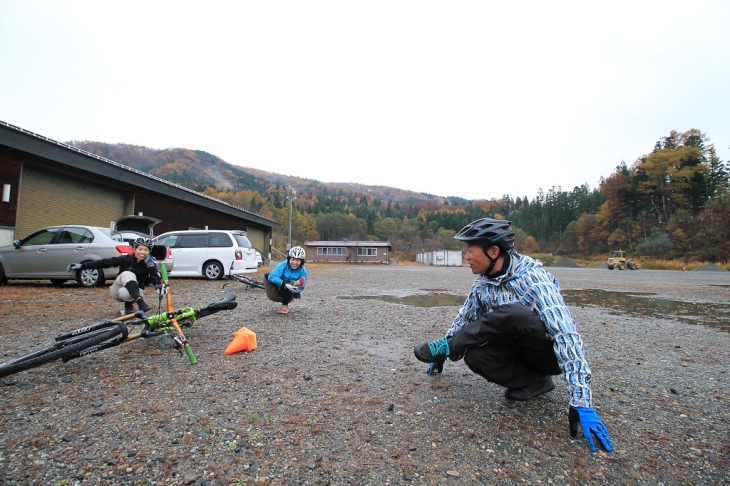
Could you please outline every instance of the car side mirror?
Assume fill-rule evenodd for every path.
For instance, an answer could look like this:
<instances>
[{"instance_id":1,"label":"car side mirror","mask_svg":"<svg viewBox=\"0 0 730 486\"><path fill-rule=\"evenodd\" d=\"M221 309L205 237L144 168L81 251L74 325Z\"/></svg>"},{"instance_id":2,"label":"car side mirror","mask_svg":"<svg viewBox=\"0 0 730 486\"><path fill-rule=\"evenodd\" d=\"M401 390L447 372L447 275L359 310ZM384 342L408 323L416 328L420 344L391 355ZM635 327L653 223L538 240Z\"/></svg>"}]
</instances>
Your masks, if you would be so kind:
<instances>
[{"instance_id":1,"label":"car side mirror","mask_svg":"<svg viewBox=\"0 0 730 486\"><path fill-rule=\"evenodd\" d=\"M16 249L20 248L21 244L21 240L15 240L13 241L13 245Z\"/></svg>"}]
</instances>

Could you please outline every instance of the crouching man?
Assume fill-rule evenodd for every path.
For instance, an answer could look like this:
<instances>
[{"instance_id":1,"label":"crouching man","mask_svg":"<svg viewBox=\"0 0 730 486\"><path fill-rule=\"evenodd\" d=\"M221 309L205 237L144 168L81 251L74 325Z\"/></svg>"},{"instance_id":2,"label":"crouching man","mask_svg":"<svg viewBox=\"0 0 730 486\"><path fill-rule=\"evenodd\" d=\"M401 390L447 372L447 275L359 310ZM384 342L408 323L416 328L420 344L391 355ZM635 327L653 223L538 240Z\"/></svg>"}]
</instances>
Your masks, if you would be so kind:
<instances>
[{"instance_id":1,"label":"crouching man","mask_svg":"<svg viewBox=\"0 0 730 486\"><path fill-rule=\"evenodd\" d=\"M471 222L454 237L466 243L465 259L476 277L469 295L444 338L417 346L414 351L416 358L431 365L428 373L441 372L446 358L457 361L463 358L469 368L489 381L505 387L505 398L512 400L526 401L554 390L552 375L563 374L570 395L568 415L571 436L575 437L580 423L589 449L597 452L596 440L609 453L613 448L608 432L592 405L591 371L584 355L583 343L560 292L557 280L530 257L518 254L513 248L515 237L509 221L486 218Z\"/></svg>"}]
</instances>

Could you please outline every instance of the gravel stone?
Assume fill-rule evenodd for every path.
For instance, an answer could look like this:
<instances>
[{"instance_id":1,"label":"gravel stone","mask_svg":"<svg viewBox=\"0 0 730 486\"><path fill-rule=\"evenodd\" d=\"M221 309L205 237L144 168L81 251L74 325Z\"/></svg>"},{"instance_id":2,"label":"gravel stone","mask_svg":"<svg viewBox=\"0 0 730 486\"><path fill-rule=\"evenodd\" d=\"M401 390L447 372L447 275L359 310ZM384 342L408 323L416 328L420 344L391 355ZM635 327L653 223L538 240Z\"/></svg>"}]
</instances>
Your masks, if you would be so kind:
<instances>
[{"instance_id":1,"label":"gravel stone","mask_svg":"<svg viewBox=\"0 0 730 486\"><path fill-rule=\"evenodd\" d=\"M290 313L282 316L263 291L229 283L225 289L238 294L239 308L201 319L185 332L199 362L194 365L172 348L159 349L158 339L141 339L64 363L59 361L3 379L0 388L0 484L156 485L305 484L409 484L705 485L730 484L730 333L721 328L692 324L669 315L647 316L632 312L632 294L711 305L728 303L730 286L727 272L627 271L550 267L563 289L625 292L625 312L595 305L569 306L583 338L593 374L594 404L610 432L616 451L590 453L581 434L573 440L568 433L567 392L559 377L554 391L528 402L507 402L503 389L470 372L464 363L447 361L441 375L427 376L427 366L413 357L414 345L443 336L459 307L416 307L370 298L379 295L398 297L439 292L466 296L474 277L468 268L412 265L307 265L310 277L303 299L293 302ZM13 282L0 290L0 359L6 360L50 342L56 334L119 315L119 305L109 300L107 288L84 289L70 283L57 288L46 282ZM176 278L170 285L175 306L201 306L222 298L222 282ZM256 332L258 347L253 352L224 355L224 350L242 326Z\"/></svg>"}]
</instances>

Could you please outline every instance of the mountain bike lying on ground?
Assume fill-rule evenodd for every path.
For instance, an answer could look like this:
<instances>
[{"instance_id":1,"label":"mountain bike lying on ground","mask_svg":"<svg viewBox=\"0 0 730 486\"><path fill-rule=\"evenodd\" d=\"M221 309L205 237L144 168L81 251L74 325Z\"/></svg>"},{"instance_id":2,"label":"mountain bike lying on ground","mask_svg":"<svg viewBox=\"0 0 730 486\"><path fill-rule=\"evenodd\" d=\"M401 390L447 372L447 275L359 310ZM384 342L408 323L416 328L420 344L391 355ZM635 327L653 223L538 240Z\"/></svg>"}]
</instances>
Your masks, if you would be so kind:
<instances>
[{"instance_id":1,"label":"mountain bike lying on ground","mask_svg":"<svg viewBox=\"0 0 730 486\"><path fill-rule=\"evenodd\" d=\"M231 280L235 280L246 285L247 289L254 288L263 289L265 288L265 284L259 280L239 274L235 274L231 273L233 269L233 261L232 263L227 276L223 285L222 290L224 290L227 284Z\"/></svg>"},{"instance_id":2,"label":"mountain bike lying on ground","mask_svg":"<svg viewBox=\"0 0 730 486\"><path fill-rule=\"evenodd\" d=\"M174 310L169 290L166 294L167 300L167 312L146 316L140 311L117 318L100 322L58 335L53 343L44 348L0 364L0 378L38 366L61 358L64 362L125 343L135 339L165 336L181 354L184 349L192 365L197 361L181 329L191 327L197 319L225 310L231 310L237 307L236 295L232 293L226 294L223 299L199 309L188 307ZM160 268L164 284L168 286L168 279L164 261ZM141 327L139 332L129 333L136 325ZM164 297L160 294L160 301Z\"/></svg>"}]
</instances>

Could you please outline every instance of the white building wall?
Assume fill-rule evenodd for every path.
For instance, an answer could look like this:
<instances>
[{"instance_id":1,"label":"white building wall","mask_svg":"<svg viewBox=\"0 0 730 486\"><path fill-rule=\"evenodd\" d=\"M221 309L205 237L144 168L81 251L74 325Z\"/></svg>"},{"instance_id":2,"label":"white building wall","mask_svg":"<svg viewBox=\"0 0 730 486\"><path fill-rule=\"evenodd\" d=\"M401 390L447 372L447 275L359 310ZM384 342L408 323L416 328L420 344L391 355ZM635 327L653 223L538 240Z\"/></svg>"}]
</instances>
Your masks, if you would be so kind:
<instances>
[{"instance_id":1,"label":"white building wall","mask_svg":"<svg viewBox=\"0 0 730 486\"><path fill-rule=\"evenodd\" d=\"M440 251L435 251L416 254L416 262L428 265L441 266L462 266L462 251L450 251L442 250Z\"/></svg>"}]
</instances>

